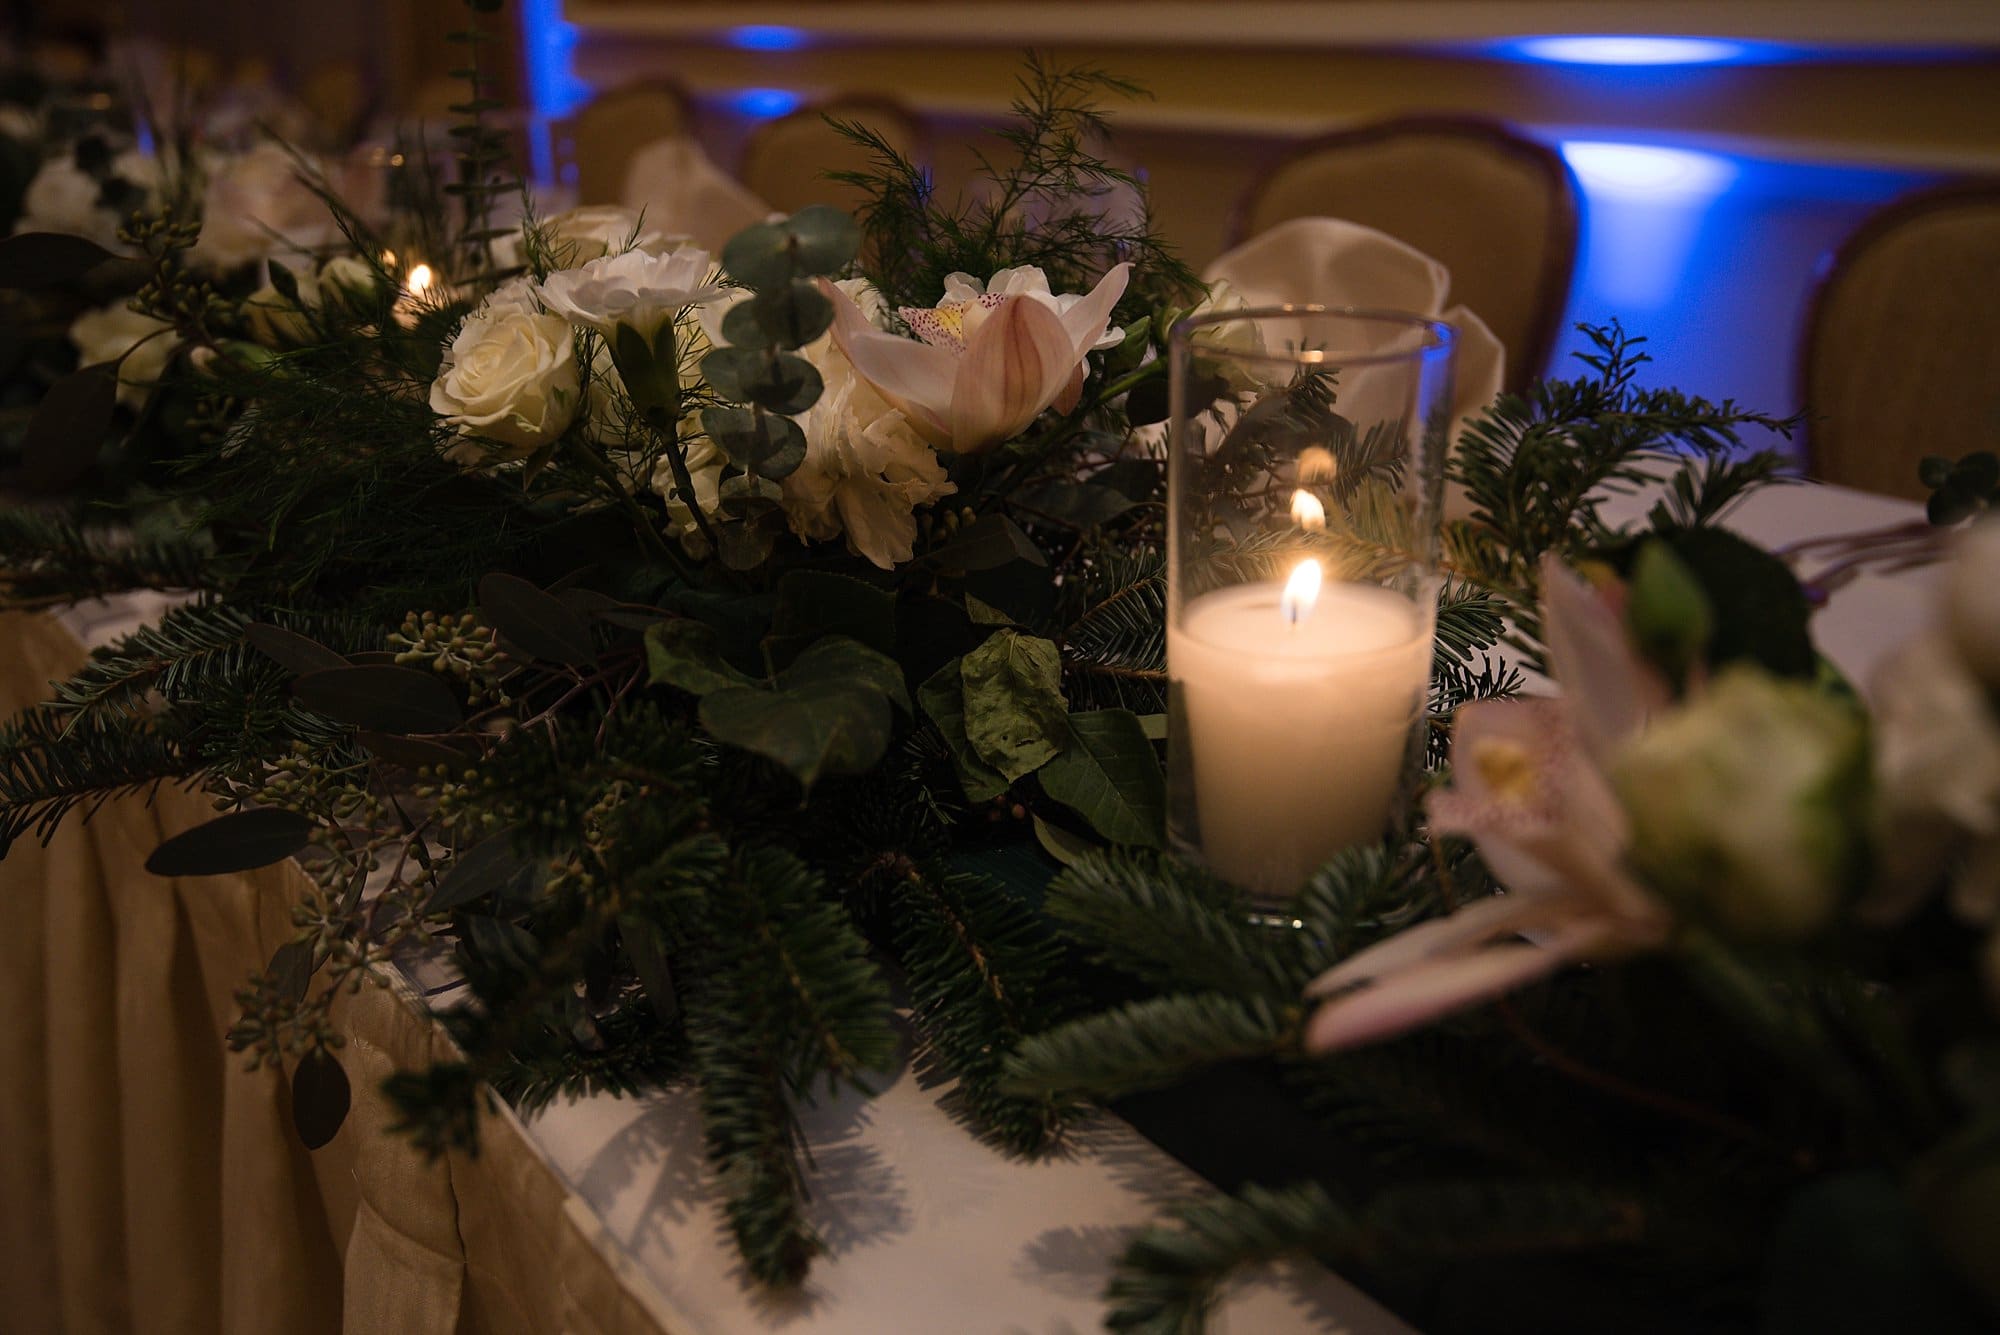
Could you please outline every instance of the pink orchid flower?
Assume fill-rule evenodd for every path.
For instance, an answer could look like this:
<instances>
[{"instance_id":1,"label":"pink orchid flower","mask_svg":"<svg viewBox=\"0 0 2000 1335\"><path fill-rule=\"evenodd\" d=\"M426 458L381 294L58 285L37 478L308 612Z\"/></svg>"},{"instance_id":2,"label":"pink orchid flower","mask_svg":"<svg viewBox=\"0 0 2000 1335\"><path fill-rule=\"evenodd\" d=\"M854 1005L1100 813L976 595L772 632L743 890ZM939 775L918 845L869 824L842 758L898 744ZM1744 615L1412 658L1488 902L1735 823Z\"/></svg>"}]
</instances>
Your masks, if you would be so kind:
<instances>
[{"instance_id":1,"label":"pink orchid flower","mask_svg":"<svg viewBox=\"0 0 2000 1335\"><path fill-rule=\"evenodd\" d=\"M1080 398L1087 354L1105 334L1114 307L1126 288L1130 266L1122 263L1109 270L1090 293L1067 306L1026 293L989 292L934 308L906 308L899 313L917 338L902 337L876 329L853 301L830 284L822 285L836 306L833 337L858 375L874 386L932 445L962 453L981 453L1019 434L1049 406L1068 412Z\"/></svg>"},{"instance_id":2,"label":"pink orchid flower","mask_svg":"<svg viewBox=\"0 0 2000 1335\"><path fill-rule=\"evenodd\" d=\"M1498 997L1578 961L1605 959L1660 946L1673 925L1665 906L1633 879L1623 866L1631 828L1604 769L1617 748L1671 703L1667 685L1638 655L1622 628L1617 593L1601 594L1549 558L1542 566L1544 633L1552 674L1566 692L1561 699L1480 702L1461 709L1455 728L1453 784L1431 796L1426 809L1432 833L1469 836L1507 892L1476 902L1363 950L1313 981L1306 995L1325 999L1310 1020L1303 1040L1308 1051L1323 1053L1388 1038Z\"/></svg>"}]
</instances>

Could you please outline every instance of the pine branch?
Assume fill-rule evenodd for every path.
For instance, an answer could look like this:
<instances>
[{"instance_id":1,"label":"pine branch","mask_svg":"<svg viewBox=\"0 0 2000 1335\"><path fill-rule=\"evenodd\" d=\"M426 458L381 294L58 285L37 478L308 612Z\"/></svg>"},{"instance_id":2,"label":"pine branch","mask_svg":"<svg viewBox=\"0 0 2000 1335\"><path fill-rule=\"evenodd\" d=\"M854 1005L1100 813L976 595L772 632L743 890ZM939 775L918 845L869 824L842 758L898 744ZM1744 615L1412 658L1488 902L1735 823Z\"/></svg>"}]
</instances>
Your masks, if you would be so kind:
<instances>
[{"instance_id":1,"label":"pine branch","mask_svg":"<svg viewBox=\"0 0 2000 1335\"><path fill-rule=\"evenodd\" d=\"M1018 1096L1001 1089L1005 1057L1025 1036L1045 1030L1072 1007L1059 975L1064 958L1060 946L1036 914L982 877L956 874L936 883L924 879L905 883L894 902L898 952L906 970L913 1017L926 1042L917 1055L920 1074L956 1076L950 1102L976 1132L1011 1153L1028 1154L1045 1150L1059 1138L1077 1106L1059 1095Z\"/></svg>"},{"instance_id":2,"label":"pine branch","mask_svg":"<svg viewBox=\"0 0 2000 1335\"><path fill-rule=\"evenodd\" d=\"M81 806L87 815L115 795L148 789L167 779L191 778L203 771L203 763L191 755L179 730L171 720L143 723L91 716L80 720L45 707L28 711L0 727L0 855L15 840L32 829L45 843L68 812Z\"/></svg>"},{"instance_id":3,"label":"pine branch","mask_svg":"<svg viewBox=\"0 0 2000 1335\"><path fill-rule=\"evenodd\" d=\"M1008 1059L1005 1087L1023 1094L1082 1092L1104 1099L1171 1085L1202 1067L1229 1060L1271 1055L1292 1045L1300 1017L1295 1008L1278 1009L1261 999L1244 1000L1211 994L1158 997L1078 1020L1024 1041Z\"/></svg>"},{"instance_id":4,"label":"pine branch","mask_svg":"<svg viewBox=\"0 0 2000 1335\"><path fill-rule=\"evenodd\" d=\"M221 575L212 543L200 536L134 537L110 528L88 527L74 519L41 514L21 506L0 507L0 601L17 608L47 607L140 589L170 591L212 589Z\"/></svg>"}]
</instances>

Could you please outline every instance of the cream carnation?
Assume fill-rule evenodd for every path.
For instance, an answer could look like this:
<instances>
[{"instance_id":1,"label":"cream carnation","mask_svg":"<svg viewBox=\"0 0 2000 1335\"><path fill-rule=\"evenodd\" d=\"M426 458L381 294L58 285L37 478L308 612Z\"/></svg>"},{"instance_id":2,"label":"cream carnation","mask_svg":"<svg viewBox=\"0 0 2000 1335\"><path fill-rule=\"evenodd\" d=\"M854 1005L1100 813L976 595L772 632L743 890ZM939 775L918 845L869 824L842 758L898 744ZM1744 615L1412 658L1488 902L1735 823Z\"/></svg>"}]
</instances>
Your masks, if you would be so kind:
<instances>
[{"instance_id":1,"label":"cream carnation","mask_svg":"<svg viewBox=\"0 0 2000 1335\"><path fill-rule=\"evenodd\" d=\"M935 452L900 411L891 406L874 387L853 372L845 357L825 339L807 354L821 373L825 387L819 400L797 419L807 438L806 458L781 483L782 503L793 531L803 539L844 537L850 549L884 570L911 559L916 533L915 508L955 492Z\"/></svg>"},{"instance_id":2,"label":"cream carnation","mask_svg":"<svg viewBox=\"0 0 2000 1335\"><path fill-rule=\"evenodd\" d=\"M727 290L717 283L708 253L689 247L661 257L634 250L593 260L578 268L551 274L540 284L541 297L549 309L576 324L593 328L612 338L618 325L631 328L649 340L682 309L712 301Z\"/></svg>"},{"instance_id":3,"label":"cream carnation","mask_svg":"<svg viewBox=\"0 0 2000 1335\"><path fill-rule=\"evenodd\" d=\"M688 239L645 227L641 212L618 205L587 205L553 216L542 224L543 239L554 258L566 267L575 267L605 256L635 250L657 256L672 250Z\"/></svg>"},{"instance_id":4,"label":"cream carnation","mask_svg":"<svg viewBox=\"0 0 2000 1335\"><path fill-rule=\"evenodd\" d=\"M458 427L464 435L500 442L507 448L495 451L466 442L448 453L454 460L481 462L523 458L560 436L577 414L582 398L573 334L567 323L558 317L518 309L490 307L468 316L446 351L440 371L430 390L430 407Z\"/></svg>"}]
</instances>

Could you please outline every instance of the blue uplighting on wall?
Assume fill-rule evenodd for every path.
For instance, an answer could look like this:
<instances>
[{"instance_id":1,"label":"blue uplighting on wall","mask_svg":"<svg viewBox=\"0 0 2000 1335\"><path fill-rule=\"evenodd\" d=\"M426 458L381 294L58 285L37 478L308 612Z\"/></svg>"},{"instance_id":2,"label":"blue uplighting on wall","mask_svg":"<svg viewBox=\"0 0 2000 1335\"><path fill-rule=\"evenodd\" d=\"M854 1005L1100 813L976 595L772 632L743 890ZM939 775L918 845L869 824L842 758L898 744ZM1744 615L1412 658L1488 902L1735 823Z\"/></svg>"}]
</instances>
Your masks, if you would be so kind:
<instances>
[{"instance_id":1,"label":"blue uplighting on wall","mask_svg":"<svg viewBox=\"0 0 2000 1335\"><path fill-rule=\"evenodd\" d=\"M1502 50L1521 59L1552 64L1620 66L1658 66L1731 64L1775 57L1776 48L1706 37L1619 35L1552 35L1525 38L1505 44Z\"/></svg>"},{"instance_id":2,"label":"blue uplighting on wall","mask_svg":"<svg viewBox=\"0 0 2000 1335\"><path fill-rule=\"evenodd\" d=\"M1585 199L1584 283L1621 310L1656 311L1670 305L1693 265L1699 236L1714 203L1738 177L1737 163L1717 154L1648 144L1570 139L1559 148L1577 177Z\"/></svg>"},{"instance_id":3,"label":"blue uplighting on wall","mask_svg":"<svg viewBox=\"0 0 2000 1335\"><path fill-rule=\"evenodd\" d=\"M732 110L754 118L774 118L788 114L803 104L804 96L792 90L777 88L745 88L726 94L721 101Z\"/></svg>"},{"instance_id":4,"label":"blue uplighting on wall","mask_svg":"<svg viewBox=\"0 0 2000 1335\"><path fill-rule=\"evenodd\" d=\"M792 26L768 24L740 25L727 31L725 39L730 45L746 50L778 52L800 50L810 45L810 35L806 30Z\"/></svg>"},{"instance_id":5,"label":"blue uplighting on wall","mask_svg":"<svg viewBox=\"0 0 2000 1335\"><path fill-rule=\"evenodd\" d=\"M520 0L519 10L528 98L538 132L530 136L533 175L544 183L554 178L552 155L546 127L551 120L571 114L591 97L591 87L575 75L571 61L578 38L577 28L561 18L561 0Z\"/></svg>"}]
</instances>

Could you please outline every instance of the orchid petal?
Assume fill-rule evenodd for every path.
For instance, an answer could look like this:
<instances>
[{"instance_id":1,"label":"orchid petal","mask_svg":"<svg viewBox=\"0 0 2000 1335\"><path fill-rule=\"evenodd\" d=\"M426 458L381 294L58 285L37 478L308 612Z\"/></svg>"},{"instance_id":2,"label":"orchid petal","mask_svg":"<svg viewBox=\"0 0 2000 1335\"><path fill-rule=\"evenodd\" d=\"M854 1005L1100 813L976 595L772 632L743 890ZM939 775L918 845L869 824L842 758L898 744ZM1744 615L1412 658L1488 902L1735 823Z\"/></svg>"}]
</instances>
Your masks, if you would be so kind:
<instances>
[{"instance_id":1,"label":"orchid petal","mask_svg":"<svg viewBox=\"0 0 2000 1335\"><path fill-rule=\"evenodd\" d=\"M1308 1023L1303 1046L1312 1053L1325 1053L1391 1038L1449 1014L1496 998L1561 968L1568 960L1564 953L1529 944L1495 946L1470 957L1456 957L1420 964L1387 980L1321 1005Z\"/></svg>"},{"instance_id":2,"label":"orchid petal","mask_svg":"<svg viewBox=\"0 0 2000 1335\"><path fill-rule=\"evenodd\" d=\"M948 426L960 359L949 350L876 330L856 303L831 283L822 281L822 289L834 304L835 318L832 330L834 340L857 374L867 381L932 444L945 445L952 439Z\"/></svg>"},{"instance_id":3,"label":"orchid petal","mask_svg":"<svg viewBox=\"0 0 2000 1335\"><path fill-rule=\"evenodd\" d=\"M1448 915L1405 930L1359 952L1318 976L1305 990L1308 997L1324 997L1358 983L1370 982L1448 954L1460 954L1468 947L1482 945L1501 935L1518 933L1545 913L1545 896L1510 894L1479 900Z\"/></svg>"},{"instance_id":4,"label":"orchid petal","mask_svg":"<svg viewBox=\"0 0 2000 1335\"><path fill-rule=\"evenodd\" d=\"M1618 745L1641 729L1649 717L1664 710L1670 701L1666 683L1639 658L1618 612L1580 578L1553 556L1544 556L1540 571L1543 611L1543 634L1552 675L1563 691L1582 742L1600 764L1607 763Z\"/></svg>"},{"instance_id":5,"label":"orchid petal","mask_svg":"<svg viewBox=\"0 0 2000 1335\"><path fill-rule=\"evenodd\" d=\"M1051 309L1031 299L1008 299L972 336L957 367L957 381L950 400L951 448L962 453L980 452L1021 432L1062 392L1080 355L1060 319Z\"/></svg>"},{"instance_id":6,"label":"orchid petal","mask_svg":"<svg viewBox=\"0 0 2000 1335\"><path fill-rule=\"evenodd\" d=\"M1112 267L1099 281L1092 291L1061 314L1060 321L1069 338L1075 359L1080 360L1105 333L1112 313L1125 291L1129 280L1131 265L1126 262Z\"/></svg>"}]
</instances>

